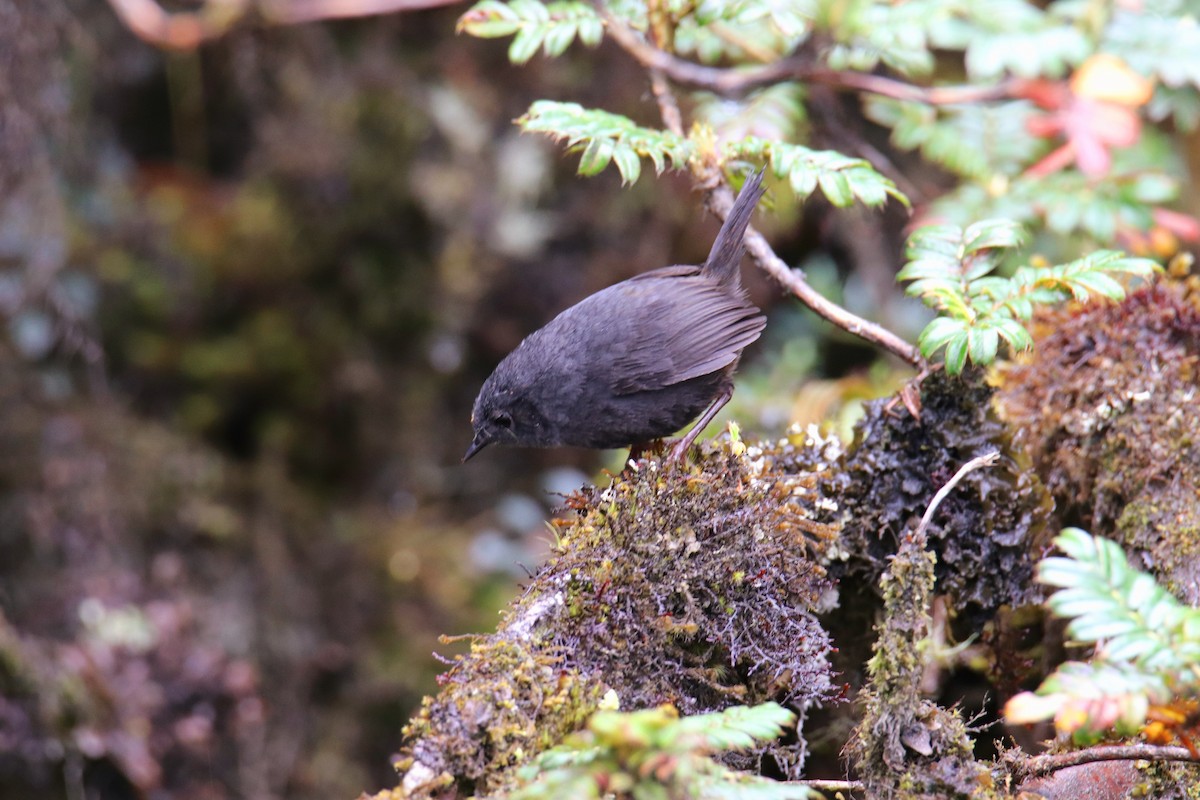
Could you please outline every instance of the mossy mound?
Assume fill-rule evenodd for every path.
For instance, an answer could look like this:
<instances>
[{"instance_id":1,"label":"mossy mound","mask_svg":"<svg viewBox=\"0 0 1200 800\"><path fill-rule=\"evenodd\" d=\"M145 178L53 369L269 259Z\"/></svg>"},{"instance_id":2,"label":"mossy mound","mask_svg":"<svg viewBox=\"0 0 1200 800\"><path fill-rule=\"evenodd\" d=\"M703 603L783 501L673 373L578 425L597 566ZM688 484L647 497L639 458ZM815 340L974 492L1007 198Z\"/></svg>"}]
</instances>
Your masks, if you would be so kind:
<instances>
[{"instance_id":1,"label":"mossy mound","mask_svg":"<svg viewBox=\"0 0 1200 800\"><path fill-rule=\"evenodd\" d=\"M487 794L507 788L514 768L573 729L606 698L629 710L672 703L686 715L779 699L799 712L834 695L828 660L830 641L814 615L831 586L816 554L831 541L836 531L822 519L836 509L816 493L818 471L837 459L838 444L797 435L794 440L752 447L727 439L709 446L697 465L679 466L644 460L606 488L587 488L567 499L574 515L556 521L557 550L494 634L480 638L443 678L443 692L428 701L406 730L408 739L398 766L404 771L403 790L417 796L454 786L461 792ZM798 777L807 749L802 737L754 752L752 759L770 757L781 774Z\"/></svg>"},{"instance_id":2,"label":"mossy mound","mask_svg":"<svg viewBox=\"0 0 1200 800\"><path fill-rule=\"evenodd\" d=\"M1144 556L1142 565L1166 580L1170 589L1193 605L1200 602L1200 532L1200 372L1200 289L1184 282L1165 280L1129 295L1125 301L1050 312L1042 318L1035 352L1027 362L1006 370L997 402L1056 500L1058 526L1074 525L1120 540Z\"/></svg>"}]
</instances>

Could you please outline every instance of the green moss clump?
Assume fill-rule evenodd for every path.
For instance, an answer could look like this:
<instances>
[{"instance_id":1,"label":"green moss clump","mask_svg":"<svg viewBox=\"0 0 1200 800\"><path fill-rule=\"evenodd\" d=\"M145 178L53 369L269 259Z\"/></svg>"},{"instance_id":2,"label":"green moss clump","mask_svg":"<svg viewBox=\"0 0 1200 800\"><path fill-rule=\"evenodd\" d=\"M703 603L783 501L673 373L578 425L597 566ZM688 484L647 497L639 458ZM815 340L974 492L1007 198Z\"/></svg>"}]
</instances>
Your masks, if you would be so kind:
<instances>
[{"instance_id":1,"label":"green moss clump","mask_svg":"<svg viewBox=\"0 0 1200 800\"><path fill-rule=\"evenodd\" d=\"M644 460L605 488L587 488L567 499L574 516L554 522L559 534L556 551L494 634L480 638L443 678L444 688L409 725L399 768L405 773L401 786L408 794L422 796L449 786L480 794L503 791L513 782L513 767L559 741L605 699L625 709L647 708L670 702L687 715L777 699L800 712L835 695L828 660L830 641L814 615L831 585L814 554L831 543L837 530L821 519L837 510L816 493L817 471L838 458L837 442L789 440L749 448L737 440L712 443L696 465L667 465ZM732 763L748 767L767 755L788 777L798 777L807 751L803 738L767 744Z\"/></svg>"},{"instance_id":2,"label":"green moss clump","mask_svg":"<svg viewBox=\"0 0 1200 800\"><path fill-rule=\"evenodd\" d=\"M474 640L470 651L442 679L444 690L435 698L425 698L421 709L403 730L413 744L395 767L406 774L401 788L412 795L457 784L462 788L480 793L504 787L511 776L502 777L506 771L525 762L529 757L558 743L567 734L577 729L599 705L604 691L601 683L584 678L577 669L564 666L562 658L529 646L516 637L499 634Z\"/></svg>"},{"instance_id":3,"label":"green moss clump","mask_svg":"<svg viewBox=\"0 0 1200 800\"><path fill-rule=\"evenodd\" d=\"M1200 482L1200 292L1183 282L1166 280L1130 294L1124 302L1053 312L1042 319L1036 349L1029 361L1006 370L998 401L1004 417L1010 422L1057 502L1057 527L1073 525L1116 538L1145 555L1141 565L1158 575L1175 593L1194 605L1200 601L1200 505L1196 501Z\"/></svg>"},{"instance_id":4,"label":"green moss clump","mask_svg":"<svg viewBox=\"0 0 1200 800\"><path fill-rule=\"evenodd\" d=\"M868 668L869 681L860 698L865 710L847 749L870 797L982 800L998 796L990 770L974 758L971 738L958 711L944 709L918 694L926 664L931 622L929 613L935 582L935 556L926 548L927 539L907 533L881 581L885 613L876 628L878 637Z\"/></svg>"}]
</instances>

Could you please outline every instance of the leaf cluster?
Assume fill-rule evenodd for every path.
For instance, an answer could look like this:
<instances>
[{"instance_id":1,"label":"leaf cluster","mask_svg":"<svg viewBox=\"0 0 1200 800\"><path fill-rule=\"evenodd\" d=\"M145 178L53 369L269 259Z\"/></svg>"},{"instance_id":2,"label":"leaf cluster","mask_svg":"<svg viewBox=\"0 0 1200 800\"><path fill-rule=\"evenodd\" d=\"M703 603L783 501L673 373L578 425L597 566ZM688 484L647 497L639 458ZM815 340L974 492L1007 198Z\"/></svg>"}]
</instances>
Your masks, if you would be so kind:
<instances>
[{"instance_id":1,"label":"leaf cluster","mask_svg":"<svg viewBox=\"0 0 1200 800\"><path fill-rule=\"evenodd\" d=\"M524 131L544 133L554 138L566 140L568 150L582 152L578 172L583 175L595 175L614 162L625 183L635 183L641 173L640 157L648 157L660 174L669 162L672 168L681 168L695 152L694 142L667 131L642 127L622 115L594 109L586 109L575 103L539 100L518 121Z\"/></svg>"},{"instance_id":2,"label":"leaf cluster","mask_svg":"<svg viewBox=\"0 0 1200 800\"><path fill-rule=\"evenodd\" d=\"M631 712L599 711L592 716L585 731L572 736L522 769L521 776L526 785L509 795L509 800L554 800L565 797L657 800L675 797L712 798L748 798L752 800L786 800L816 796L809 788L741 773L722 766L711 758L710 753L751 748L758 742L775 739L794 723L795 715L773 702L753 707L737 706L724 711L681 718L672 706Z\"/></svg>"},{"instance_id":3,"label":"leaf cluster","mask_svg":"<svg viewBox=\"0 0 1200 800\"><path fill-rule=\"evenodd\" d=\"M995 361L1001 339L1015 352L1032 346L1032 340L1023 323L1031 318L1035 307L1073 299L1081 301L1097 296L1120 301L1126 292L1112 274L1150 275L1158 266L1148 259L1132 258L1118 252L1102 250L1068 263L1051 266L1021 266L1009 277L994 274L1005 251L1021 246L1025 234L1020 225L1009 220L985 220L963 228L953 225L928 226L917 230L908 240L906 264L897 277L910 283L906 290L940 313L920 334L918 343L924 357L931 358L944 347L946 369L951 375L960 373L968 360L980 366Z\"/></svg>"},{"instance_id":4,"label":"leaf cluster","mask_svg":"<svg viewBox=\"0 0 1200 800\"><path fill-rule=\"evenodd\" d=\"M1045 10L1024 0L997 0L980 4L967 0L913 0L903 3L875 2L843 2L824 0L821 4L825 32L838 43L829 57L833 68L869 71L881 63L905 75L919 76L933 73L937 51L963 53L965 69L974 80L993 80L1008 71L1023 77L1060 76L1068 66L1082 61L1090 50L1090 40L1064 9L1069 3L1058 3Z\"/></svg>"},{"instance_id":5,"label":"leaf cluster","mask_svg":"<svg viewBox=\"0 0 1200 800\"><path fill-rule=\"evenodd\" d=\"M543 100L535 102L518 121L525 131L544 133L567 142L568 149L581 153L578 171L584 175L596 175L611 163L615 164L625 183L635 182L641 174L640 157L649 158L659 174L667 167L680 168L706 144L707 134L703 129L686 138L664 131L639 126L627 117L570 103ZM726 161L752 158L766 160L775 176L785 180L799 197L807 197L819 189L830 202L839 207L848 206L857 200L869 206L880 206L890 197L907 204L907 199L892 182L877 171L866 160L849 157L835 151L823 151L754 136L746 136L722 145L722 155Z\"/></svg>"},{"instance_id":6,"label":"leaf cluster","mask_svg":"<svg viewBox=\"0 0 1200 800\"><path fill-rule=\"evenodd\" d=\"M586 45L594 47L603 39L603 23L592 6L578 0L560 0L547 4L534 0L510 0L506 3L495 0L481 0L460 18L457 29L480 38L514 37L508 51L509 60L520 65L531 59L540 49L548 58L562 55L577 38Z\"/></svg>"},{"instance_id":7,"label":"leaf cluster","mask_svg":"<svg viewBox=\"0 0 1200 800\"><path fill-rule=\"evenodd\" d=\"M1046 558L1038 567L1039 581L1059 588L1047 602L1052 612L1071 620L1067 632L1077 641L1097 646L1090 663L1068 662L1047 679L1035 694L1027 693L1014 697L1005 712L1012 722L1029 722L1054 716L1057 727L1085 740L1112 726L1120 732L1132 732L1143 724L1152 705L1160 705L1179 695L1194 695L1200 687L1200 610L1185 606L1147 574L1132 567L1118 543L1069 527L1054 541L1067 557Z\"/></svg>"}]
</instances>

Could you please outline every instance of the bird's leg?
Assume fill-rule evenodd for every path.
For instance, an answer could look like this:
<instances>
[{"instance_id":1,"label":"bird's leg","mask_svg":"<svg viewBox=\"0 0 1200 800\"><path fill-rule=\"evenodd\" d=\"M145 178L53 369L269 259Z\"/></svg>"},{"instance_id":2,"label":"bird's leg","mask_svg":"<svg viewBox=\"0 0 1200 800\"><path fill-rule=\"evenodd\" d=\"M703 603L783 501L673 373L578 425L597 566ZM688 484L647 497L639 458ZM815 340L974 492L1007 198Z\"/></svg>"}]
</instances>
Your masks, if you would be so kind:
<instances>
[{"instance_id":1,"label":"bird's leg","mask_svg":"<svg viewBox=\"0 0 1200 800\"><path fill-rule=\"evenodd\" d=\"M725 404L731 399L733 392L732 383L727 383L687 434L673 448L669 460L680 461L685 457L688 450L698 436L711 421Z\"/></svg>"}]
</instances>

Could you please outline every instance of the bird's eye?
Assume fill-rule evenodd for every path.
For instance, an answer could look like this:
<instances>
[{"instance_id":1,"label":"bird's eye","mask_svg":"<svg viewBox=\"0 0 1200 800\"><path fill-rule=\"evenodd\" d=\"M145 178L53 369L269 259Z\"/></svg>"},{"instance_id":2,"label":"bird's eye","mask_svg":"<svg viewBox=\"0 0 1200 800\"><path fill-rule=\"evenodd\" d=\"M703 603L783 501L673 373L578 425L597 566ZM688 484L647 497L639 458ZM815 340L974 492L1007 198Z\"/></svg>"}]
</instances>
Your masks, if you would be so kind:
<instances>
[{"instance_id":1,"label":"bird's eye","mask_svg":"<svg viewBox=\"0 0 1200 800\"><path fill-rule=\"evenodd\" d=\"M498 412L493 418L494 425L506 429L511 429L513 420L510 415L504 412Z\"/></svg>"}]
</instances>

